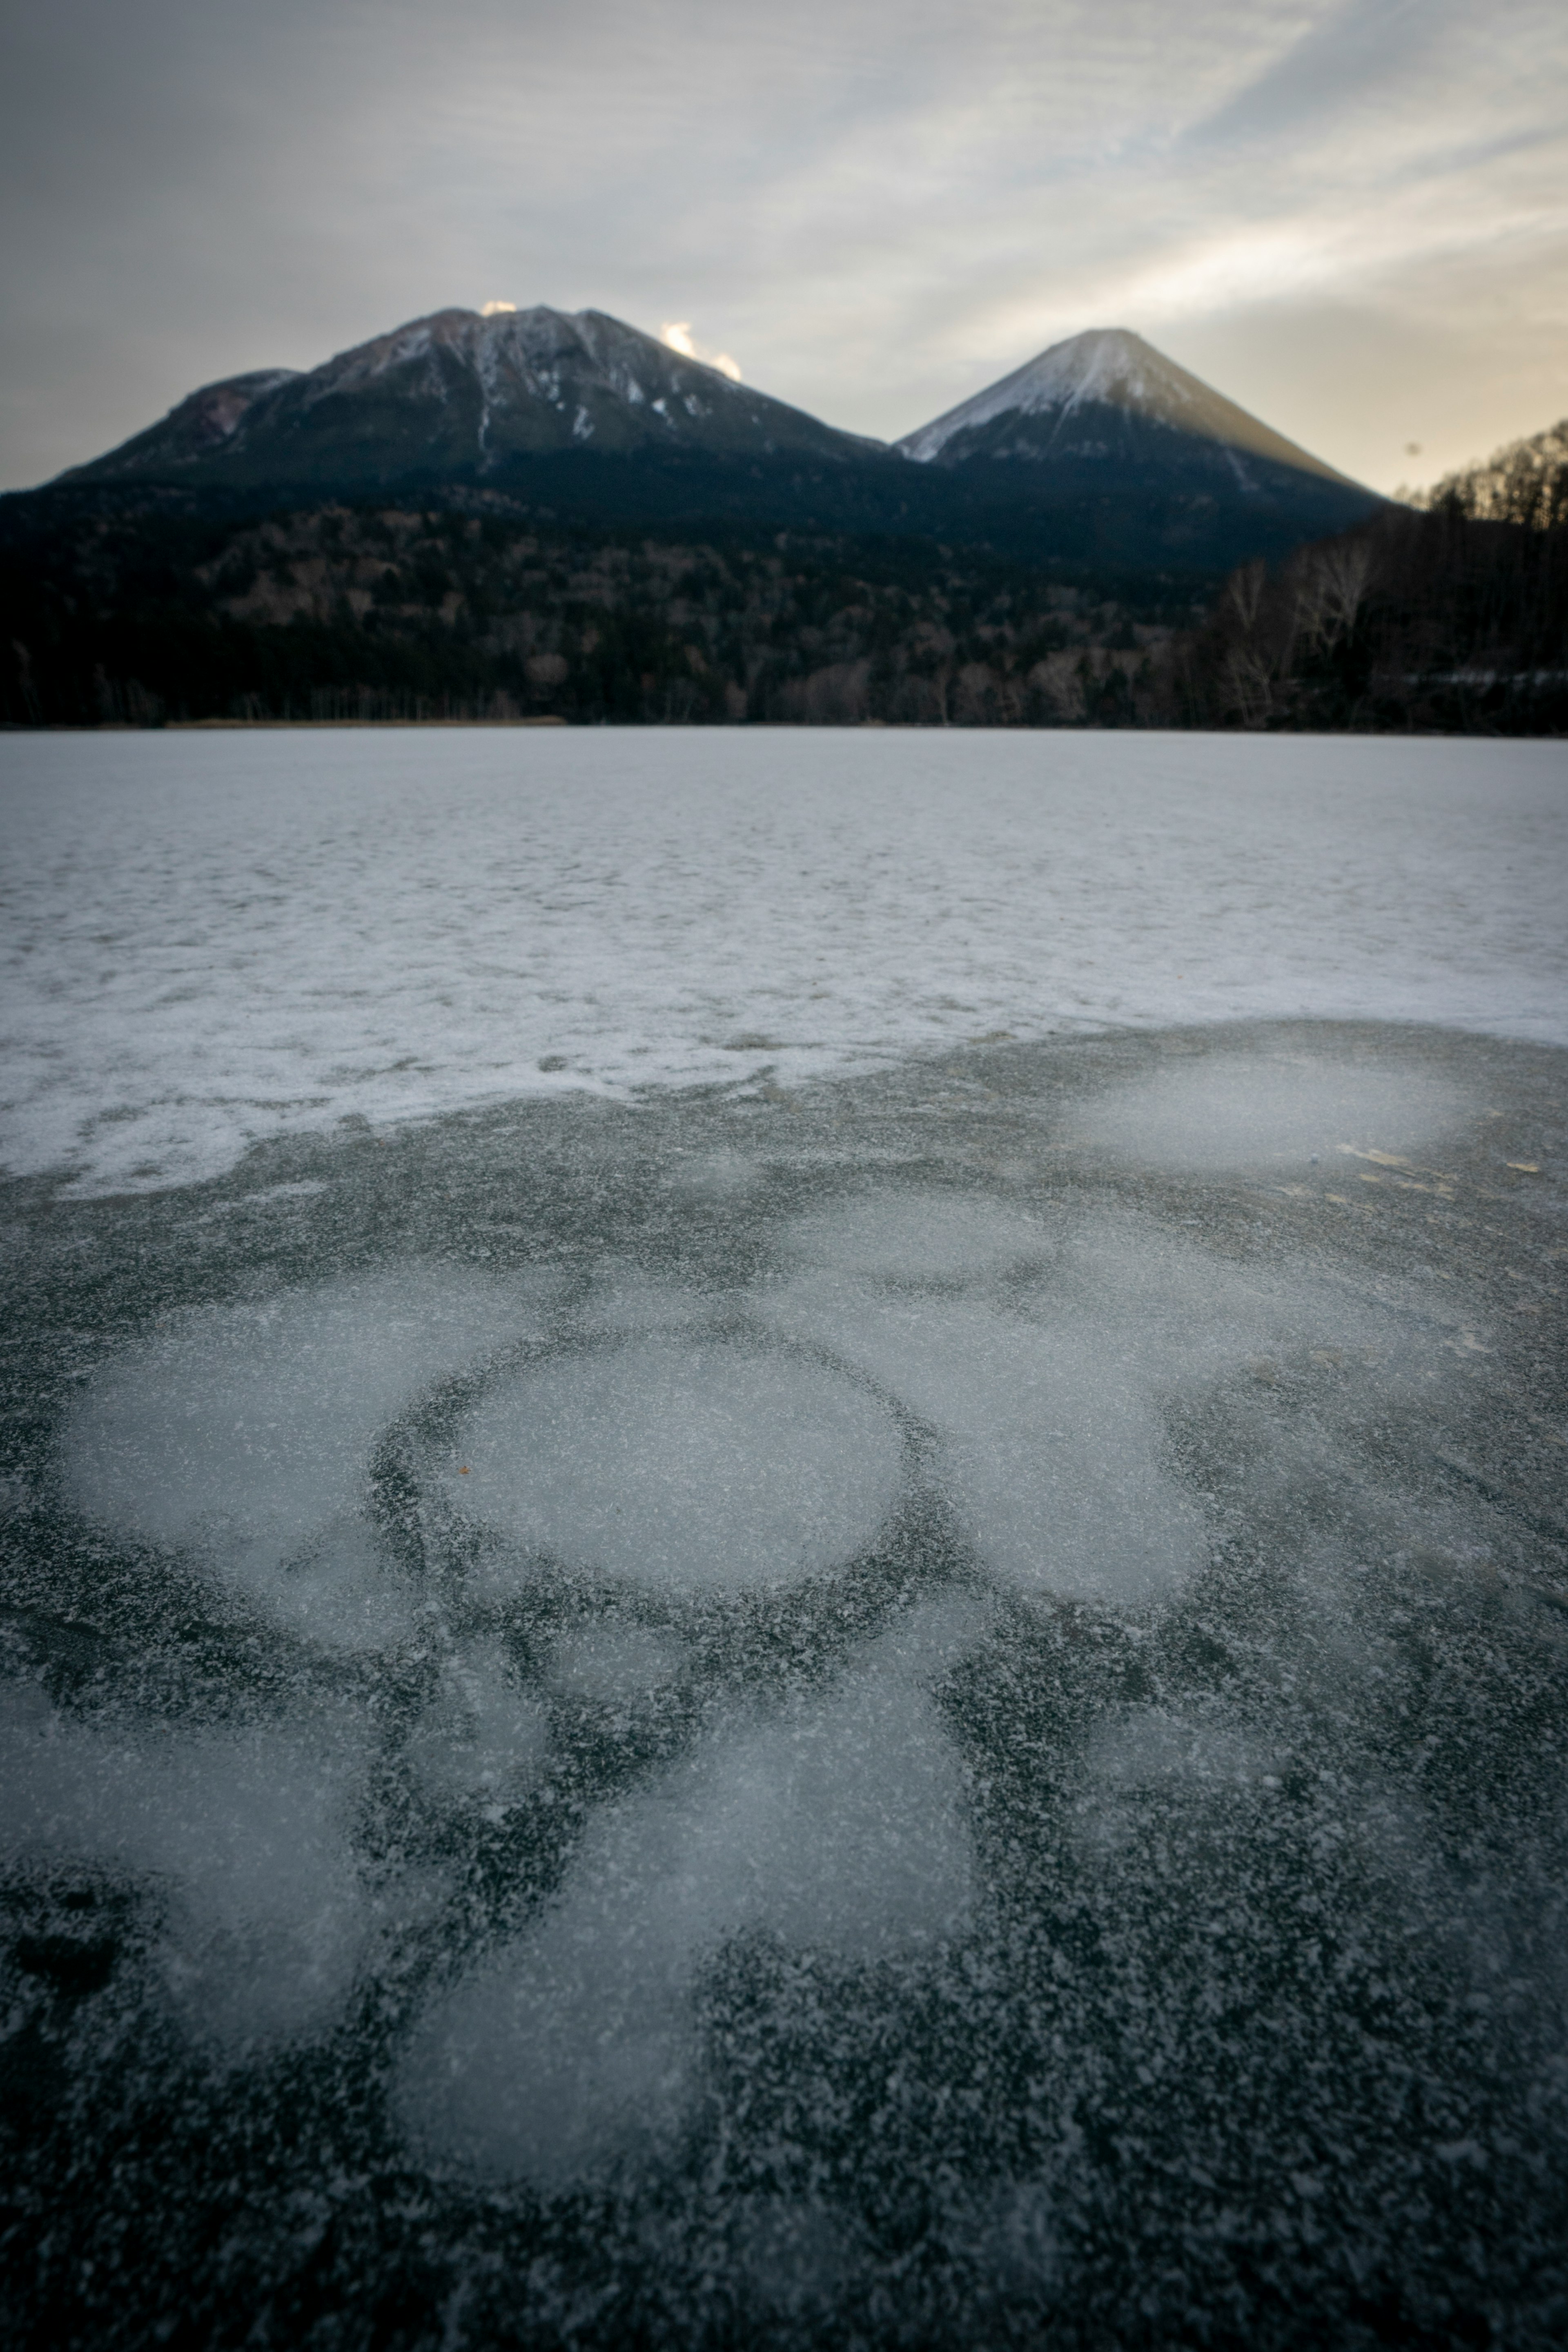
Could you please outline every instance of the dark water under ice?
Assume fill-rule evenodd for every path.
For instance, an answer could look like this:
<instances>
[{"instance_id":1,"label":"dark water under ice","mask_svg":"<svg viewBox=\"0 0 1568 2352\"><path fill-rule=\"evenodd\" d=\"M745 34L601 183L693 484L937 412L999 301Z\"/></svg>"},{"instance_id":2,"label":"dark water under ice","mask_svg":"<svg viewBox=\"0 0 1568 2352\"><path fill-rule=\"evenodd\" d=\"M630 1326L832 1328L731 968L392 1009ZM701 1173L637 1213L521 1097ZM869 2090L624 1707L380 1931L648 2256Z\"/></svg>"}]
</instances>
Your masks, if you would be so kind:
<instances>
[{"instance_id":1,"label":"dark water under ice","mask_svg":"<svg viewBox=\"0 0 1568 2352\"><path fill-rule=\"evenodd\" d=\"M528 2346L1553 2345L1568 2334L1568 1410L1563 1355L1564 1054L1427 1029L1281 1024L974 1050L871 1079L607 1103L568 1099L264 1148L220 1181L116 1201L9 1188L0 2011L9 2340L23 2345Z\"/></svg>"}]
</instances>

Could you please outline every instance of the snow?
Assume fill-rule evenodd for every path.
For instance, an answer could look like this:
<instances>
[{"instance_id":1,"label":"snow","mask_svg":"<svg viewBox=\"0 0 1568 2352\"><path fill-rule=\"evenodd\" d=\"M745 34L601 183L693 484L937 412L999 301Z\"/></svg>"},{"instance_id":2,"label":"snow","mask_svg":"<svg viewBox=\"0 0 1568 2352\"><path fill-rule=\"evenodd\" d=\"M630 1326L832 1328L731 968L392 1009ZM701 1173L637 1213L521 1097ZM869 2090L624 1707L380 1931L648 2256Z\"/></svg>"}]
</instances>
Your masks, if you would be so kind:
<instances>
[{"instance_id":1,"label":"snow","mask_svg":"<svg viewBox=\"0 0 1568 2352\"><path fill-rule=\"evenodd\" d=\"M378 1126L565 1087L631 1098L650 1087L798 1081L892 1064L1002 1029L1023 1040L1074 1030L1298 1015L1436 1022L1552 1043L1568 1040L1568 959L1563 930L1565 782L1560 749L1550 744L1104 735L747 731L319 731L16 737L0 743L5 1024L0 1053L0 1159L13 1172L68 1171L82 1192L161 1187L219 1174L256 1141L360 1116Z\"/></svg>"},{"instance_id":2,"label":"snow","mask_svg":"<svg viewBox=\"0 0 1568 2352\"><path fill-rule=\"evenodd\" d=\"M1551 747L799 735L452 734L0 743L8 784L18 1160L69 1181L7 1187L0 1721L0 2069L33 2125L7 2262L37 2341L238 2340L266 2313L393 2311L410 2345L912 2342L1353 2341L1366 2309L1440 2312L1450 2335L1553 2343L1565 2165L1563 1395L1547 1345L1559 1307L1564 1128L1561 759Z\"/></svg>"},{"instance_id":3,"label":"snow","mask_svg":"<svg viewBox=\"0 0 1568 2352\"><path fill-rule=\"evenodd\" d=\"M1345 478L1171 361L1136 334L1124 330L1089 330L1050 349L894 445L913 462L930 463L956 436L1006 415L1023 417L1054 415L1060 425L1082 406L1101 404L1133 411L1155 423L1227 445L1244 487L1248 481L1234 455L1236 447L1339 481ZM1026 457L1039 446L1025 436L1018 446ZM1079 442L1072 445L1079 455L1090 454L1096 445Z\"/></svg>"},{"instance_id":4,"label":"snow","mask_svg":"<svg viewBox=\"0 0 1568 2352\"><path fill-rule=\"evenodd\" d=\"M1090 330L1057 344L894 445L915 462L929 462L956 434L1009 414L1030 415L1059 409L1065 415L1088 403L1109 403L1155 414L1164 423L1181 421L1206 390L1136 335L1122 330Z\"/></svg>"}]
</instances>

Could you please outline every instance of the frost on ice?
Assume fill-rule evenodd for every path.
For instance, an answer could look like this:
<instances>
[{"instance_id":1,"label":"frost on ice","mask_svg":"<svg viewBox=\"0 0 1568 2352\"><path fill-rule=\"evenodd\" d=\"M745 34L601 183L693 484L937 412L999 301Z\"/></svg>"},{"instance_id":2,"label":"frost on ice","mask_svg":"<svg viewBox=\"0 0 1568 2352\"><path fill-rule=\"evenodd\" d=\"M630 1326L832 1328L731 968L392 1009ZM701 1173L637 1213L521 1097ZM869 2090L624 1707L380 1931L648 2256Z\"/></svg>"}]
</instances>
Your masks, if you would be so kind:
<instances>
[{"instance_id":1,"label":"frost on ice","mask_svg":"<svg viewBox=\"0 0 1568 2352\"><path fill-rule=\"evenodd\" d=\"M1238 1048L1187 1055L1179 1038L1088 1063L1062 1054L1006 1143L979 1163L914 1079L862 1150L840 1125L747 1102L550 1129L566 1177L506 1131L450 1143L452 1189L479 1170L450 1231L306 1282L303 1251L257 1258L251 1216L168 1208L169 1264L183 1268L192 1232L227 1256L204 1303L132 1314L157 1285L139 1268L107 1353L60 1360L62 1405L23 1496L46 1535L50 1604L0 1628L21 1654L47 1617L59 1648L0 1685L0 1900L34 1903L57 1945L68 1899L130 1923L102 2014L226 2101L325 2082L311 2129L374 2132L331 2179L415 2179L406 2210L521 2231L507 2293L594 2296L606 2275L720 2280L734 2309L802 2344L902 2294L911 2263L1035 2324L1079 2277L1084 2245L1151 2247L1143 2282L1215 2237L1218 2204L1337 2166L1341 2232L1394 2209L1450 2221L1408 2117L1414 2080L1451 2149L1549 2099L1560 1970L1516 1886L1552 1882L1554 1799L1497 1795L1492 1769L1515 1724L1544 1737L1563 1614L1509 1479L1470 1465L1504 1341L1431 1248L1477 1123L1466 1093L1393 1054ZM1344 1149L1364 1202L1404 1202L1417 1247L1307 1171ZM281 1195L300 1233L335 1234L341 1190L304 1177ZM1523 1821L1537 1876L1470 1865ZM1504 1215L1495 1150L1476 1181L1486 1220ZM529 2303L538 2341L570 2331ZM934 2345L988 2339L932 2323Z\"/></svg>"},{"instance_id":2,"label":"frost on ice","mask_svg":"<svg viewBox=\"0 0 1568 2352\"><path fill-rule=\"evenodd\" d=\"M700 1969L727 1938L748 1933L858 1960L886 1960L931 1947L961 1929L970 1903L972 1867L957 1759L924 1685L983 1633L988 1612L974 1600L929 1603L889 1633L829 1697L711 1732L675 1769L601 1815L585 1839L560 1894L532 1929L436 2000L410 2045L399 2093L413 2137L429 2153L556 2190L619 2159L676 2144L701 2091L695 1993Z\"/></svg>"},{"instance_id":3,"label":"frost on ice","mask_svg":"<svg viewBox=\"0 0 1568 2352\"><path fill-rule=\"evenodd\" d=\"M528 1552L674 1592L786 1583L846 1562L872 1542L897 1496L902 1465L898 1431L873 1400L825 1367L733 1346L651 1339L529 1370L491 1391L456 1442L464 1459L448 1472L448 1492L460 1507Z\"/></svg>"},{"instance_id":4,"label":"frost on ice","mask_svg":"<svg viewBox=\"0 0 1568 2352\"><path fill-rule=\"evenodd\" d=\"M467 1369L488 1351L528 1336L537 1324L530 1302L511 1289L459 1270L412 1267L282 1295L258 1306L199 1307L175 1316L98 1375L66 1425L63 1451L67 1492L78 1509L123 1534L194 1553L288 1629L337 1646L365 1649L398 1640L408 1632L417 1596L366 1517L372 1443L387 1423L442 1374Z\"/></svg>"}]
</instances>

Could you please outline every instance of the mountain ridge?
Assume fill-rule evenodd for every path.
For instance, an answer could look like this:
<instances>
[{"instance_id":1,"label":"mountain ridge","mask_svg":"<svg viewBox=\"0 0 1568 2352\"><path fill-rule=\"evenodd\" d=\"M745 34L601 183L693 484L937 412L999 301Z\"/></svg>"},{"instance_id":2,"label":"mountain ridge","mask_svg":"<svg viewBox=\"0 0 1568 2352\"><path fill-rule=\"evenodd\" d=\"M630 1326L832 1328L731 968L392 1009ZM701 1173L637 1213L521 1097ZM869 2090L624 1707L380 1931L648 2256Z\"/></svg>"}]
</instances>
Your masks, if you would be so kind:
<instances>
[{"instance_id":1,"label":"mountain ridge","mask_svg":"<svg viewBox=\"0 0 1568 2352\"><path fill-rule=\"evenodd\" d=\"M1374 511L1381 502L1124 330L1094 330L1054 347L894 445L840 430L599 310L562 311L542 305L509 312L444 309L352 346L309 371L255 370L198 388L153 425L26 497L164 486L211 500L236 495L312 501L497 489L541 512L568 512L623 527L717 520L793 529L920 536L1057 564L1217 573L1255 555L1275 557Z\"/></svg>"},{"instance_id":2,"label":"mountain ridge","mask_svg":"<svg viewBox=\"0 0 1568 2352\"><path fill-rule=\"evenodd\" d=\"M455 308L430 314L354 346L309 371L263 370L220 381L188 396L159 425L56 478L60 484L111 478L168 466L218 465L230 479L270 469L282 479L292 467L312 478L323 456L380 482L424 462L492 474L511 457L549 454L591 446L621 454L653 448L850 460L886 446L837 430L602 312L567 313L541 306L489 315ZM350 422L359 436L359 463L331 442L349 402L360 404Z\"/></svg>"}]
</instances>

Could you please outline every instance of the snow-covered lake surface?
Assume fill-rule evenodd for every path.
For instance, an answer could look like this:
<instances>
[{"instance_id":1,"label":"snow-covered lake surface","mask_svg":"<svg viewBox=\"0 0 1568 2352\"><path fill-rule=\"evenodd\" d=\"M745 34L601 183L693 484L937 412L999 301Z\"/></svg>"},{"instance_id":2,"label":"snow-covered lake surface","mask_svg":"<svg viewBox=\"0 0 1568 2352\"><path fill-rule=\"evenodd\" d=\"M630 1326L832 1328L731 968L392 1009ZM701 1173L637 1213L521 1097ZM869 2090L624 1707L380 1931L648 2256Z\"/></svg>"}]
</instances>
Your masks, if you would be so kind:
<instances>
[{"instance_id":1,"label":"snow-covered lake surface","mask_svg":"<svg viewBox=\"0 0 1568 2352\"><path fill-rule=\"evenodd\" d=\"M380 1124L552 1088L734 1083L768 1067L779 1082L875 1066L1001 1029L1031 1039L1093 1024L1159 1024L1276 1015L1423 1020L1568 1043L1568 768L1560 745L1120 735L698 730L298 731L10 738L0 741L5 1011L0 1056L0 1163L20 1173L69 1165L93 1188L180 1181L220 1171L257 1139L357 1114Z\"/></svg>"},{"instance_id":2,"label":"snow-covered lake surface","mask_svg":"<svg viewBox=\"0 0 1568 2352\"><path fill-rule=\"evenodd\" d=\"M1114 740L381 735L5 742L19 1103L0 1206L0 2158L16 2341L96 2352L169 2341L432 2352L1125 2345L1557 2347L1568 2330L1568 1416L1561 765L1546 748Z\"/></svg>"}]
</instances>

